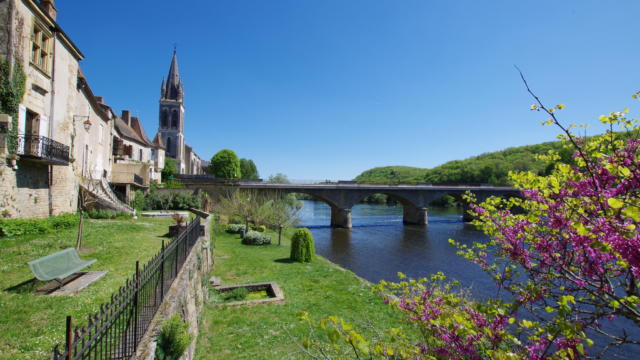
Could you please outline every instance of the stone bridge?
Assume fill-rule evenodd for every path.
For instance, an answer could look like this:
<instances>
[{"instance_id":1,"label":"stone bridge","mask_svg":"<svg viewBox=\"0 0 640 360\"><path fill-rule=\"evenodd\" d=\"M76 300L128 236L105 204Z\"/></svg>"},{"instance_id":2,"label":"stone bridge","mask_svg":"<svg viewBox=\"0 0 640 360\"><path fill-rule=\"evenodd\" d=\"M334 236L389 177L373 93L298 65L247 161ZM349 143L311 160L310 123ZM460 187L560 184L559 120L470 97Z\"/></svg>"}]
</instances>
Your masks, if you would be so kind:
<instances>
[{"instance_id":1,"label":"stone bridge","mask_svg":"<svg viewBox=\"0 0 640 360\"><path fill-rule=\"evenodd\" d=\"M375 194L386 194L403 205L403 223L408 224L424 225L428 224L427 208L430 203L445 195L450 195L458 199L467 191L474 193L478 200L482 201L490 196L503 196L508 197L519 196L519 191L511 187L499 187L486 185L476 186L459 185L455 186L429 185L371 185L350 183L316 184L276 184L256 182L245 182L241 181L232 186L201 181L181 180L187 188L205 190L215 199L219 195L222 188L233 189L251 189L269 192L292 193L300 193L307 194L328 204L331 209L331 227L352 228L351 211L352 207L363 200L367 196ZM467 221L471 220L465 203L463 215L463 220Z\"/></svg>"}]
</instances>

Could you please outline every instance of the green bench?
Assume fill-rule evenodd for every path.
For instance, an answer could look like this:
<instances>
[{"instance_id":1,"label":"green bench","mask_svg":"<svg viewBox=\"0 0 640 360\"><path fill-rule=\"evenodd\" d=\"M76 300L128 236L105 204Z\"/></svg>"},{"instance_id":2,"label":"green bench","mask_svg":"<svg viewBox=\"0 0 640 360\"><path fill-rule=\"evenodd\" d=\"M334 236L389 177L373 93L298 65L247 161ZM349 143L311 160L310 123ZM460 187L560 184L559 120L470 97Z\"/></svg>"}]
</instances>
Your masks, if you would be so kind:
<instances>
[{"instance_id":1,"label":"green bench","mask_svg":"<svg viewBox=\"0 0 640 360\"><path fill-rule=\"evenodd\" d=\"M52 280L56 280L61 286L63 279L96 262L96 259L88 260L87 261L80 259L78 254L74 248L69 248L38 259L28 262L29 267L37 279L45 281Z\"/></svg>"}]
</instances>

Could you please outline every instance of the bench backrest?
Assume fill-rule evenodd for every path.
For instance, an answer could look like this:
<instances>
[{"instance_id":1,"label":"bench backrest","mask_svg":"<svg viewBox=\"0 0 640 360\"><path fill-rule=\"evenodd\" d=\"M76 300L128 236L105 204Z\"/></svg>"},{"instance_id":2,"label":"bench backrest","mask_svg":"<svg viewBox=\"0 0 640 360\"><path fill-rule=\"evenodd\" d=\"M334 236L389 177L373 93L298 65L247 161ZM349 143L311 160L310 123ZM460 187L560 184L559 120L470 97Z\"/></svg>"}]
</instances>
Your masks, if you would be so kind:
<instances>
[{"instance_id":1,"label":"bench backrest","mask_svg":"<svg viewBox=\"0 0 640 360\"><path fill-rule=\"evenodd\" d=\"M78 254L75 248L68 248L63 250L29 262L27 262L35 276L41 280L49 280L55 278L69 270L78 266L83 263Z\"/></svg>"}]
</instances>

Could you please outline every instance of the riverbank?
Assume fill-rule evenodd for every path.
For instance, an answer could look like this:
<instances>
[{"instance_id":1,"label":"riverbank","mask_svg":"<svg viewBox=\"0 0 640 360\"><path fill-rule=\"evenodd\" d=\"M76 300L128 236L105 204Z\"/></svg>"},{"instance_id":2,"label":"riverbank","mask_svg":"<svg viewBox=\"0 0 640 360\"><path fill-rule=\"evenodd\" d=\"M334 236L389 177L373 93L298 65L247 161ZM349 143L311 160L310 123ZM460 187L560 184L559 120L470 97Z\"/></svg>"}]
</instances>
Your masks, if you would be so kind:
<instances>
[{"instance_id":1,"label":"riverbank","mask_svg":"<svg viewBox=\"0 0 640 360\"><path fill-rule=\"evenodd\" d=\"M304 358L295 344L308 334L308 327L296 318L297 313L304 310L316 319L336 314L360 328L365 326L364 321L380 330L398 326L403 323L400 314L384 304L381 297L371 291L370 284L349 271L319 256L310 264L288 262L290 247L290 232L283 237L283 245L253 246L242 245L238 236L219 232L215 240L215 269L213 275L221 277L223 285L229 285L272 281L277 283L284 292L285 303L234 307L220 307L210 303L205 306L196 353L196 359L263 359ZM277 242L276 234L272 237Z\"/></svg>"}]
</instances>

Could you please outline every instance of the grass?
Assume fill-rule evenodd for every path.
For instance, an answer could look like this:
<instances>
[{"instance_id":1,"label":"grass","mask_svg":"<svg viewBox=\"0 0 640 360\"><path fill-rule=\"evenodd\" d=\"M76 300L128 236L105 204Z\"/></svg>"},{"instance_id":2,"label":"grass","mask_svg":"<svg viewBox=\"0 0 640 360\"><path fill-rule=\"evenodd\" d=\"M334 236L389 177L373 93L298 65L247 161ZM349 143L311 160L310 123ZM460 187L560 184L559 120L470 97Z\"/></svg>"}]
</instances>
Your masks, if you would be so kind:
<instances>
[{"instance_id":1,"label":"grass","mask_svg":"<svg viewBox=\"0 0 640 360\"><path fill-rule=\"evenodd\" d=\"M255 246L242 245L238 235L219 232L216 236L214 253L215 259L215 275L221 277L223 285L231 285L272 281L277 282L285 295L284 304L260 304L248 306L226 307L215 306L215 300L211 299L205 306L197 344L196 359L270 359L303 358L296 344L308 335L308 327L296 318L298 312L306 310L316 319L337 315L352 323L366 335L365 327L368 323L379 329L398 327L402 322L400 313L383 304L382 298L372 292L369 285L357 278L352 272L339 268L318 255L313 263L293 263L288 260L290 249L289 233L283 237L283 245Z\"/></svg>"},{"instance_id":2,"label":"grass","mask_svg":"<svg viewBox=\"0 0 640 360\"><path fill-rule=\"evenodd\" d=\"M99 260L85 270L104 270L108 272L105 276L72 297L56 297L33 294L33 290L45 282L33 281L33 276L26 262L33 260L66 248L75 246L77 228L58 231L51 234L0 238L0 359L44 359L50 357L54 344L65 342L65 319L67 315L73 315L75 325L86 325L87 315L99 310L99 305L109 300L111 295L135 272L135 261L139 260L142 265L147 261L160 249L163 236L174 221L170 218L143 218L138 220L85 220L84 239L84 249L80 254L81 258Z\"/></svg>"}]
</instances>

